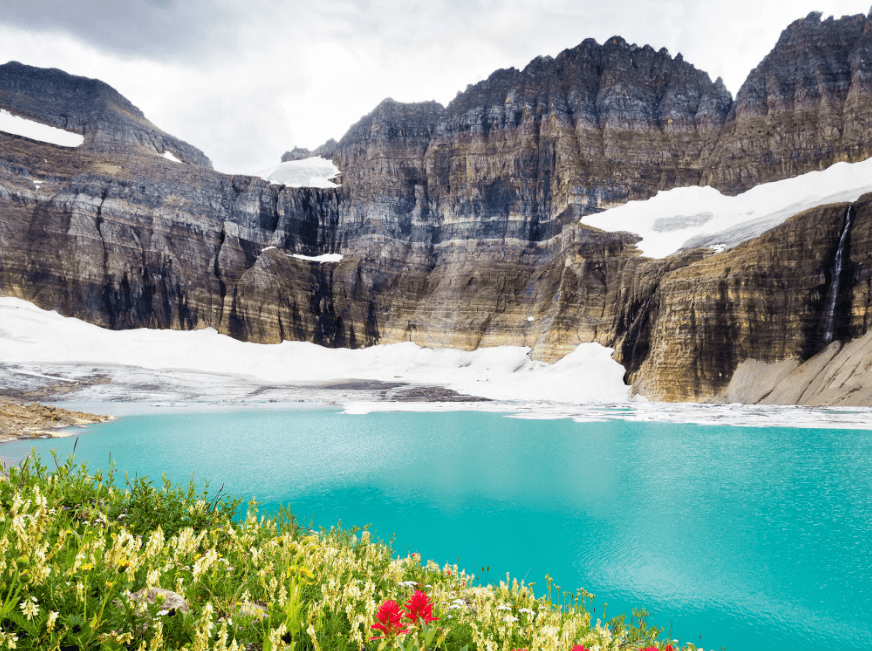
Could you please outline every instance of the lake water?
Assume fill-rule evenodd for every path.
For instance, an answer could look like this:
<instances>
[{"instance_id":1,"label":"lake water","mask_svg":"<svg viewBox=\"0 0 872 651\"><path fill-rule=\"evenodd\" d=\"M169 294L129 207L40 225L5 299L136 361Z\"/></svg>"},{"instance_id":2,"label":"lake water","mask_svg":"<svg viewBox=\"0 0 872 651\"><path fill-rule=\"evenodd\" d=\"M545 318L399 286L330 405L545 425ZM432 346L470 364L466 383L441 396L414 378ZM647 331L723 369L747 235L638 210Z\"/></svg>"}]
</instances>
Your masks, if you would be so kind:
<instances>
[{"instance_id":1,"label":"lake water","mask_svg":"<svg viewBox=\"0 0 872 651\"><path fill-rule=\"evenodd\" d=\"M565 590L582 587L596 594L597 616L608 601L607 617L642 607L649 609L651 623L663 626L683 642L736 651L826 649L866 651L872 648L872 431L857 430L738 427L616 421L579 423L568 419L536 420L479 412L344 414L337 410L247 411L225 413L173 414L127 417L92 428L78 440L77 455L94 467L106 467L110 453L120 469L159 478L164 472L174 481L187 481L192 472L244 499L255 496L267 510L288 502L297 515L320 525L370 523L381 538L396 536L395 549L476 570L485 583L498 581L507 571L544 589L546 572ZM51 448L66 456L75 444L71 438L10 443L0 448L3 458L25 455L33 447L46 456Z\"/></svg>"}]
</instances>

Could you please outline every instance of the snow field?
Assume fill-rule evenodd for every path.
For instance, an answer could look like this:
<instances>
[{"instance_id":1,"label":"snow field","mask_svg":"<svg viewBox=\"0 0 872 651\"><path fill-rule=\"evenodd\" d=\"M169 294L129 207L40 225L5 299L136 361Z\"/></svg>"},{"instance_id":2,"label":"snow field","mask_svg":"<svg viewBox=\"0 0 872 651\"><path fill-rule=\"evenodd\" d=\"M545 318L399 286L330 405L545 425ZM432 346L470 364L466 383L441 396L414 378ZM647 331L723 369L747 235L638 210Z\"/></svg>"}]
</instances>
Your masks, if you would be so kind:
<instances>
[{"instance_id":1,"label":"snow field","mask_svg":"<svg viewBox=\"0 0 872 651\"><path fill-rule=\"evenodd\" d=\"M329 180L339 174L340 170L330 161L317 156L306 159L285 162L263 171L259 172L254 175L269 181L274 184L296 187L334 188L339 186Z\"/></svg>"},{"instance_id":2,"label":"snow field","mask_svg":"<svg viewBox=\"0 0 872 651\"><path fill-rule=\"evenodd\" d=\"M851 164L840 162L824 170L758 186L734 197L723 195L712 187L684 187L660 192L650 200L629 202L622 206L582 218L581 222L609 232L626 231L640 235L643 239L637 245L644 255L653 258L662 258L685 248L709 246L719 252L756 237L802 211L815 207L832 203L856 201L863 193L872 192L872 158L862 162Z\"/></svg>"},{"instance_id":3,"label":"snow field","mask_svg":"<svg viewBox=\"0 0 872 651\"><path fill-rule=\"evenodd\" d=\"M34 140L67 147L78 147L84 142L84 136L14 115L4 109L0 109L0 130L15 135L23 136Z\"/></svg>"},{"instance_id":4,"label":"snow field","mask_svg":"<svg viewBox=\"0 0 872 651\"><path fill-rule=\"evenodd\" d=\"M498 400L542 401L577 404L627 402L630 390L623 382L624 368L610 357L613 350L593 343L584 344L553 365L531 360L529 347L505 346L466 351L451 349L424 349L412 343L381 345L359 350L330 349L306 342L286 342L270 345L241 342L208 329L193 331L154 330L144 329L112 331L46 311L18 298L0 298L0 363L72 363L124 365L164 371L182 370L243 376L265 383L297 383L326 382L343 379L363 379L442 386L466 394Z\"/></svg>"}]
</instances>

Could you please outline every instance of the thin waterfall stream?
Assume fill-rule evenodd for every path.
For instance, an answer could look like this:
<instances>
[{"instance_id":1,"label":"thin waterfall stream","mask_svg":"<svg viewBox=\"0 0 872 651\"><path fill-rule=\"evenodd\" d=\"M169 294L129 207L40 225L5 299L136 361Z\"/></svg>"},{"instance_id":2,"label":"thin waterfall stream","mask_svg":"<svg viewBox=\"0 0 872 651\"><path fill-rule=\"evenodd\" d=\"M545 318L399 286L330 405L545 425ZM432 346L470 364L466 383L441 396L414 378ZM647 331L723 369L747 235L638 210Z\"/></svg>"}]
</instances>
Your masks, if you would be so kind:
<instances>
[{"instance_id":1,"label":"thin waterfall stream","mask_svg":"<svg viewBox=\"0 0 872 651\"><path fill-rule=\"evenodd\" d=\"M839 287L843 263L844 251L852 220L852 215L851 206L849 206L846 213L845 222L838 245L832 269L831 281L827 296L827 301L823 331L824 331L823 339L825 344L829 344L834 338L834 314L839 291Z\"/></svg>"}]
</instances>

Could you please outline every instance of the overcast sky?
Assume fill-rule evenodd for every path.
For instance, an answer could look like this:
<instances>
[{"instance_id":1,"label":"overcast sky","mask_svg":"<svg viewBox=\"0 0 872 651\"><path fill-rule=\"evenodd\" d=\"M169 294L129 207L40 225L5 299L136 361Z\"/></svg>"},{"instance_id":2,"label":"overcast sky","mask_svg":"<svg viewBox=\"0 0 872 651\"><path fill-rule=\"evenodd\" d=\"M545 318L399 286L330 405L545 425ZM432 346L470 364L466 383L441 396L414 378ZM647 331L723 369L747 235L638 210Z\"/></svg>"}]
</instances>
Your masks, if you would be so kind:
<instances>
[{"instance_id":1,"label":"overcast sky","mask_svg":"<svg viewBox=\"0 0 872 651\"><path fill-rule=\"evenodd\" d=\"M591 36L601 43L616 34L631 42L667 48L714 77L721 76L734 96L750 70L771 50L784 26L816 9L827 15L867 14L871 0L236 0L0 0L0 64L13 59L33 66L54 67L107 82L138 106L154 124L202 149L222 172L255 172L276 164L283 152L295 146L313 148L332 137L338 140L350 126L388 96L399 101L437 100L445 105L460 91L500 68L521 67L540 54L553 56Z\"/></svg>"}]
</instances>

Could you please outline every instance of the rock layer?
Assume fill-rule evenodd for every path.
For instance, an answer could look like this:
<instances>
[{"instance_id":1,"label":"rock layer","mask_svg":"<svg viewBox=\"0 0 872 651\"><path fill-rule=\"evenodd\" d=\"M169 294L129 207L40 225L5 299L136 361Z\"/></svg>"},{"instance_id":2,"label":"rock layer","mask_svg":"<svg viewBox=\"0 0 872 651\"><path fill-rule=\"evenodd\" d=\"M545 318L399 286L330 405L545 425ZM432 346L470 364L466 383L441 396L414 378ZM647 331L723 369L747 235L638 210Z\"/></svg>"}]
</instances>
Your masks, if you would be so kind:
<instances>
[{"instance_id":1,"label":"rock layer","mask_svg":"<svg viewBox=\"0 0 872 651\"><path fill-rule=\"evenodd\" d=\"M0 68L0 106L48 123L85 131L87 145L73 150L0 133L0 292L111 328L213 328L240 339L268 343L291 339L352 348L410 340L424 346L468 349L504 344L531 346L537 359L555 361L586 341L611 346L638 391L655 400L708 400L722 393L747 359L769 365L812 358L829 344L820 334L847 205L812 210L737 248L716 255L702 248L654 261L640 257L633 234L601 232L578 224L581 215L677 186L707 182L729 193L829 164L869 156L866 113L872 109L872 63L866 55L870 20L861 16L823 22L813 15L790 26L733 101L724 87L677 56L613 39L601 45L589 40L553 59L540 57L523 70L500 70L447 105L384 102L340 139L313 152L331 156L342 172L341 188L286 188L252 177L219 175L155 128L105 84L12 64ZM842 343L869 332L872 277L872 210L867 196L856 204L834 315L835 338ZM319 263L291 257L336 252L344 255L339 263ZM155 155L164 148L194 165L178 165ZM65 101L77 109L61 125ZM37 99L60 86L42 109ZM314 153L295 151L288 159Z\"/></svg>"}]
</instances>

